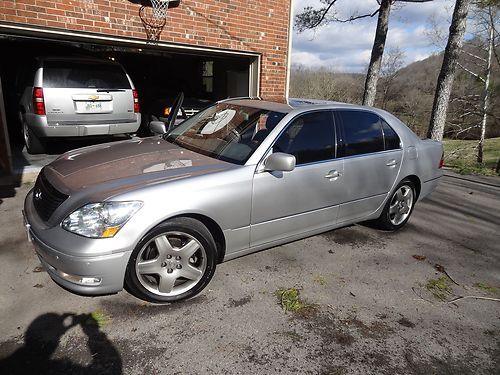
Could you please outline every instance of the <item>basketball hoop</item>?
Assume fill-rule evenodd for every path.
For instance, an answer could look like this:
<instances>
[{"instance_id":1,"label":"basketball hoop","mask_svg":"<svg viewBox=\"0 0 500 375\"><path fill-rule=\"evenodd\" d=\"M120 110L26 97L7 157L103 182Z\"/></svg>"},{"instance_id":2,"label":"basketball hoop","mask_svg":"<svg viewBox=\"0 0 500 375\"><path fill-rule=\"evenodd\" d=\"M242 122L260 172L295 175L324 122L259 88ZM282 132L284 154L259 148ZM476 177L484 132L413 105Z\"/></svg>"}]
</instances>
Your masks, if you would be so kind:
<instances>
[{"instance_id":1,"label":"basketball hoop","mask_svg":"<svg viewBox=\"0 0 500 375\"><path fill-rule=\"evenodd\" d=\"M169 6L170 0L150 0L151 6L143 5L140 7L139 14L145 30L147 35L147 39L152 43L156 42L160 39L160 35L166 23L166 19L167 13Z\"/></svg>"}]
</instances>

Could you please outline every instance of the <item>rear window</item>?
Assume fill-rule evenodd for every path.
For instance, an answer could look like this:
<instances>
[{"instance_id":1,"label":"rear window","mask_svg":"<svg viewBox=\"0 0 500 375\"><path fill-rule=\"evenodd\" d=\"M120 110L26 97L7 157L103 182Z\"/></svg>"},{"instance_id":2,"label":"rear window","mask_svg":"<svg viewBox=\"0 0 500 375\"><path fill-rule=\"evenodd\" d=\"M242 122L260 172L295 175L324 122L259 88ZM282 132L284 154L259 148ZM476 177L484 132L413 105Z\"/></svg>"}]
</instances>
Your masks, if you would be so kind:
<instances>
[{"instance_id":1,"label":"rear window","mask_svg":"<svg viewBox=\"0 0 500 375\"><path fill-rule=\"evenodd\" d=\"M124 72L120 66L116 64L97 63L89 62L54 61L48 61L44 63L43 78L43 86L49 88L87 88L110 89L131 89L130 84Z\"/></svg>"}]
</instances>

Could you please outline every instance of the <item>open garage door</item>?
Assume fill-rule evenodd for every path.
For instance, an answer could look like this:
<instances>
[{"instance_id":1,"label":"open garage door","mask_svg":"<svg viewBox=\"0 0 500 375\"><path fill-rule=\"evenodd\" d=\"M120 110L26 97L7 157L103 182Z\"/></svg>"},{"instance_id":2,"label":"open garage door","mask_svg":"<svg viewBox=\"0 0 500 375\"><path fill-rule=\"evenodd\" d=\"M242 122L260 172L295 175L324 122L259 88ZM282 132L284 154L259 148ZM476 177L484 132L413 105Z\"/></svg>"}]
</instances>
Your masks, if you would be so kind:
<instances>
[{"instance_id":1,"label":"open garage door","mask_svg":"<svg viewBox=\"0 0 500 375\"><path fill-rule=\"evenodd\" d=\"M112 60L120 63L128 73L138 92L143 120L143 128L152 115L161 115L172 99L180 92L184 92L186 99L185 108L188 115L215 101L229 97L250 96L258 96L259 70L260 58L259 54L236 51L211 49L193 46L161 43L150 45L141 40L72 32L55 33L35 27L10 27L3 24L0 28L0 46L4 57L0 62L0 73L4 97L4 105L10 142L13 148L22 147L23 142L19 103L21 94L27 78L24 72L35 58L41 56L61 56L70 57L76 61L80 58L95 58ZM3 148L9 147L3 144Z\"/></svg>"}]
</instances>

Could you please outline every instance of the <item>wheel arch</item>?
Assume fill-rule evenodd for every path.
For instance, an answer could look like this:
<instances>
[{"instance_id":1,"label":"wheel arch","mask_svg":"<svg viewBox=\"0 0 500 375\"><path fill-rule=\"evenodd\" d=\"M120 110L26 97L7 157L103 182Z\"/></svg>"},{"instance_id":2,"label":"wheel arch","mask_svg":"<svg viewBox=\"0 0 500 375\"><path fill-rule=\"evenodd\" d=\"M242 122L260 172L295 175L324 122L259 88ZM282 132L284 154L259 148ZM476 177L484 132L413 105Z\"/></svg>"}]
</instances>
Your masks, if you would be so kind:
<instances>
[{"instance_id":1,"label":"wheel arch","mask_svg":"<svg viewBox=\"0 0 500 375\"><path fill-rule=\"evenodd\" d=\"M207 216L201 214L191 213L185 213L187 214L182 214L171 217L165 221L173 219L182 217L186 217L194 219L199 221L204 224L212 235L214 239L217 249L217 263L221 263L224 258L226 250L226 242L225 237L222 230L218 224L214 220Z\"/></svg>"},{"instance_id":2,"label":"wheel arch","mask_svg":"<svg viewBox=\"0 0 500 375\"><path fill-rule=\"evenodd\" d=\"M419 197L421 189L421 182L418 176L414 175L409 175L404 178L400 180L402 181L406 179L410 180L413 184L414 184L416 192L415 191L416 195L415 202Z\"/></svg>"}]
</instances>

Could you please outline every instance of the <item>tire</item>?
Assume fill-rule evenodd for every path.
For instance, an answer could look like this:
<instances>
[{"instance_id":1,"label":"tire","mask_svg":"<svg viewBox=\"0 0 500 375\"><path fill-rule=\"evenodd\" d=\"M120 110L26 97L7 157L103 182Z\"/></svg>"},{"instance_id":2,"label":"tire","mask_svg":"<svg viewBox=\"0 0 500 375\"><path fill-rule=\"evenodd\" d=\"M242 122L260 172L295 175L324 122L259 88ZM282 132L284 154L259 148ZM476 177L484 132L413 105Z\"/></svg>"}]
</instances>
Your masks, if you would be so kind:
<instances>
[{"instance_id":1,"label":"tire","mask_svg":"<svg viewBox=\"0 0 500 375\"><path fill-rule=\"evenodd\" d=\"M23 122L23 135L25 146L26 144L26 149L29 154L40 154L45 152L45 142L35 135L33 131L29 127L26 122Z\"/></svg>"},{"instance_id":2,"label":"tire","mask_svg":"<svg viewBox=\"0 0 500 375\"><path fill-rule=\"evenodd\" d=\"M407 179L403 179L398 185L391 194L390 198L388 199L380 216L376 221L377 226L382 229L391 231L395 231L403 227L409 219L414 209L416 198L416 190L413 182Z\"/></svg>"},{"instance_id":3,"label":"tire","mask_svg":"<svg viewBox=\"0 0 500 375\"><path fill-rule=\"evenodd\" d=\"M132 253L128 263L125 278L126 289L132 294L141 299L155 303L164 303L175 302L195 296L207 286L214 274L218 257L215 242L211 234L204 224L194 219L182 217L167 221L154 228L141 240Z\"/></svg>"}]
</instances>

